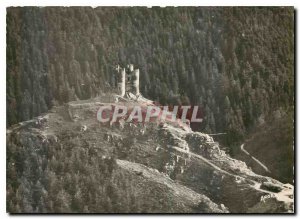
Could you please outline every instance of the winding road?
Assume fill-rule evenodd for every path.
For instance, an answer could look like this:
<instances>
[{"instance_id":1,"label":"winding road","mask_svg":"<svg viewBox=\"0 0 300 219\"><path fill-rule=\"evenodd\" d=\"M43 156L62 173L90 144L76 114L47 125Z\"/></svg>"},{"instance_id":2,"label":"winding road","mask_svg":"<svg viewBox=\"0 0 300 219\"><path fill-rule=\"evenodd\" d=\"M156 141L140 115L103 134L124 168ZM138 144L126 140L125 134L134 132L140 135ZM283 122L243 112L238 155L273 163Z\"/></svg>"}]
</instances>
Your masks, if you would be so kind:
<instances>
[{"instance_id":1,"label":"winding road","mask_svg":"<svg viewBox=\"0 0 300 219\"><path fill-rule=\"evenodd\" d=\"M242 152L246 153L245 154L249 156L259 165L267 172L271 173L271 172L264 164L254 157L246 150L244 149L244 145L243 143L240 147Z\"/></svg>"}]
</instances>

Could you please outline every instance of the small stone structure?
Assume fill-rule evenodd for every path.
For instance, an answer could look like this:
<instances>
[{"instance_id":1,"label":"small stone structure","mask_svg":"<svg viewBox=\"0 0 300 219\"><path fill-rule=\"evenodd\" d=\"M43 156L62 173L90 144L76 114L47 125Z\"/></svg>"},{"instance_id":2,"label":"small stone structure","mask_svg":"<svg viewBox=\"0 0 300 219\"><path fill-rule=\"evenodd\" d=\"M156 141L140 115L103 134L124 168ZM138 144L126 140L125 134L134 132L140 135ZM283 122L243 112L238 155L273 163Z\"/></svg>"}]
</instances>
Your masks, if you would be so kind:
<instances>
[{"instance_id":1,"label":"small stone structure","mask_svg":"<svg viewBox=\"0 0 300 219\"><path fill-rule=\"evenodd\" d=\"M118 89L118 94L123 97L124 97L126 93L131 93L137 96L141 95L140 94L139 87L139 69L134 69L134 68L133 64L129 64L128 66L127 64L127 68L122 68L118 65L116 68L117 73L117 77L118 85L117 83Z\"/></svg>"}]
</instances>

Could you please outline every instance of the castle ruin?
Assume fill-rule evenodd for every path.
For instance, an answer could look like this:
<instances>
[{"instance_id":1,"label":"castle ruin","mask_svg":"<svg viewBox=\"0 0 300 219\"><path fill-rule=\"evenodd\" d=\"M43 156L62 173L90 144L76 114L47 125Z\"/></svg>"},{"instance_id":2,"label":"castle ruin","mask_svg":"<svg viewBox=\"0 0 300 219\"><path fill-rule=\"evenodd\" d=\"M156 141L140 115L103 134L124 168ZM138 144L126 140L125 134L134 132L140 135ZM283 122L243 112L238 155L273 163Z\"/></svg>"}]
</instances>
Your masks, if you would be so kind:
<instances>
[{"instance_id":1,"label":"castle ruin","mask_svg":"<svg viewBox=\"0 0 300 219\"><path fill-rule=\"evenodd\" d=\"M122 68L118 65L116 68L117 74L117 81L118 94L123 97L127 94L131 93L135 95L135 96L139 96L140 95L139 86L139 69L134 69L134 68L133 64L129 64L128 66L127 64L127 68Z\"/></svg>"}]
</instances>

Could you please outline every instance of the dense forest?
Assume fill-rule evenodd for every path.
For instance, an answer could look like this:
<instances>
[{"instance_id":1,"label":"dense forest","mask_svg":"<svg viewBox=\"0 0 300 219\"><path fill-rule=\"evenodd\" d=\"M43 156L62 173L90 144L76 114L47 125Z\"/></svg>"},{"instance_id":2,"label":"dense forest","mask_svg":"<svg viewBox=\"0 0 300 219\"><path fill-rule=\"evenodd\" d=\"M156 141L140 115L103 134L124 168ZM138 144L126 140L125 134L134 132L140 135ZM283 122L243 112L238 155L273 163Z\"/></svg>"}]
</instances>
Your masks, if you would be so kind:
<instances>
[{"instance_id":1,"label":"dense forest","mask_svg":"<svg viewBox=\"0 0 300 219\"><path fill-rule=\"evenodd\" d=\"M35 117L48 110L54 105L59 105L72 100L92 98L102 93L112 91L116 84L114 65L132 63L141 70L141 91L144 96L164 104L188 104L202 106L204 113L204 122L194 129L208 133L227 132L224 144L232 144L238 142L256 125L288 113L293 119L294 87L294 11L292 7L255 7L232 8L170 7L164 8L126 7L47 7L43 8L33 7L7 8L7 126Z\"/></svg>"},{"instance_id":2,"label":"dense forest","mask_svg":"<svg viewBox=\"0 0 300 219\"><path fill-rule=\"evenodd\" d=\"M96 212L105 213L150 212L154 209L159 212L164 212L176 207L172 200L165 195L165 191L159 191L157 186L149 183L145 186L143 195L137 192L136 188L140 186L137 179L131 175L119 169L116 164L115 157L105 157L96 150L90 149L86 153L86 147L78 147L75 140L62 150L60 145L52 141L50 147L38 141L38 145L42 147L37 149L33 140L29 140L26 142L16 142L12 143L7 156L13 161L16 166L9 165L7 193L7 208L9 212L16 213L44 213L48 212L63 213L85 213ZM156 202L144 194L149 194L164 201ZM71 133L63 138L67 139L70 138L76 139L77 135L75 135ZM20 144L26 144L26 147L19 147ZM15 180L17 175L19 180Z\"/></svg>"}]
</instances>

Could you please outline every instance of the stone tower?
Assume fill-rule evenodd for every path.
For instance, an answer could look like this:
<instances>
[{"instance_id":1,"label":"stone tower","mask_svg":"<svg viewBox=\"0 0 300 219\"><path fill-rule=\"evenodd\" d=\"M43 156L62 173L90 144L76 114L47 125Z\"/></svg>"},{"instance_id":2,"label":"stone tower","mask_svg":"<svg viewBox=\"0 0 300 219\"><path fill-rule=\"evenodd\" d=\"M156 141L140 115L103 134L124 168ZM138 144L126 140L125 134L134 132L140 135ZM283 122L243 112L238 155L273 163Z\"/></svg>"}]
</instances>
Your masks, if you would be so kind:
<instances>
[{"instance_id":1,"label":"stone tower","mask_svg":"<svg viewBox=\"0 0 300 219\"><path fill-rule=\"evenodd\" d=\"M132 82L133 86L132 84L132 92L137 96L141 95L140 94L139 87L139 76L140 72L139 69L135 69L134 72L134 76Z\"/></svg>"},{"instance_id":2,"label":"stone tower","mask_svg":"<svg viewBox=\"0 0 300 219\"><path fill-rule=\"evenodd\" d=\"M117 70L118 86L118 91L119 95L123 97L127 93L131 93L137 96L141 95L140 94L139 87L139 69L134 69L134 67L132 64L128 64L126 69L124 68L120 68L119 64L116 69Z\"/></svg>"},{"instance_id":3,"label":"stone tower","mask_svg":"<svg viewBox=\"0 0 300 219\"><path fill-rule=\"evenodd\" d=\"M123 97L125 94L125 83L126 77L125 79L126 75L125 68L120 68L119 64L116 69L117 71L117 78L118 84L117 82L118 90L118 94Z\"/></svg>"}]
</instances>

